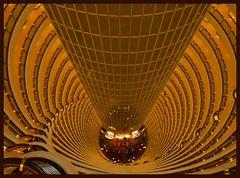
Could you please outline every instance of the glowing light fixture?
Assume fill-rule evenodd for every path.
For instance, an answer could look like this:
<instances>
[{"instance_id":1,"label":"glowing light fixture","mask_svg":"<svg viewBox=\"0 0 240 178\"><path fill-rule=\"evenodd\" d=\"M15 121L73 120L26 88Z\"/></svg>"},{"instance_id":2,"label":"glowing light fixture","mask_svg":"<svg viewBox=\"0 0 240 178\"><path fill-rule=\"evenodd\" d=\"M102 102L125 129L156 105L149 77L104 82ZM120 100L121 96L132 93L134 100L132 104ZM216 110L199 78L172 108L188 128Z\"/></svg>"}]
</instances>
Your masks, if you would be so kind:
<instances>
[{"instance_id":1,"label":"glowing light fixture","mask_svg":"<svg viewBox=\"0 0 240 178\"><path fill-rule=\"evenodd\" d=\"M131 136L128 134L116 134L115 138L122 139L125 137L125 138L129 138Z\"/></svg>"},{"instance_id":2,"label":"glowing light fixture","mask_svg":"<svg viewBox=\"0 0 240 178\"><path fill-rule=\"evenodd\" d=\"M228 14L231 19L236 23L236 18L232 12L230 10L229 14Z\"/></svg>"},{"instance_id":3,"label":"glowing light fixture","mask_svg":"<svg viewBox=\"0 0 240 178\"><path fill-rule=\"evenodd\" d=\"M117 129L112 126L109 126L107 127L113 130L115 130Z\"/></svg>"},{"instance_id":4,"label":"glowing light fixture","mask_svg":"<svg viewBox=\"0 0 240 178\"><path fill-rule=\"evenodd\" d=\"M140 135L139 131L133 131L132 134L132 138L138 138Z\"/></svg>"},{"instance_id":5,"label":"glowing light fixture","mask_svg":"<svg viewBox=\"0 0 240 178\"><path fill-rule=\"evenodd\" d=\"M109 139L113 139L114 137L114 133L109 131L107 131L107 134L106 132L105 137Z\"/></svg>"},{"instance_id":6,"label":"glowing light fixture","mask_svg":"<svg viewBox=\"0 0 240 178\"><path fill-rule=\"evenodd\" d=\"M213 117L214 121L219 121L219 116L218 112L216 112Z\"/></svg>"}]
</instances>

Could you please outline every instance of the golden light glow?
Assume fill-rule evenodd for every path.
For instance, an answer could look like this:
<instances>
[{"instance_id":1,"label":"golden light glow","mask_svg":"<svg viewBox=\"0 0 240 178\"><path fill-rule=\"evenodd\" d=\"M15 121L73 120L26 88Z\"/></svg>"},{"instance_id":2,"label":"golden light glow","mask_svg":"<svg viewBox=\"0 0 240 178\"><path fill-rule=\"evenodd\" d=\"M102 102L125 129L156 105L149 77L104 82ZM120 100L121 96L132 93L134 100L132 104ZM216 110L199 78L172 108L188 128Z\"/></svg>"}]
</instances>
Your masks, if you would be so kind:
<instances>
[{"instance_id":1,"label":"golden light glow","mask_svg":"<svg viewBox=\"0 0 240 178\"><path fill-rule=\"evenodd\" d=\"M28 4L15 3L4 5L4 56L3 60L4 72L4 159L16 155L21 156L26 151L36 154L36 150L59 155L53 162L59 163L64 169L86 174L111 173L124 174L164 174L179 173L190 174L209 174L222 172L226 170L232 171L236 166L236 55L237 31L234 5L223 4L188 4ZM137 130L144 125L147 132L147 146L140 149L146 149L145 155L135 162L130 159L129 164L118 165L119 158L115 157L115 164L106 160L98 143L98 134L110 131L107 135L109 139L129 137L137 137ZM72 169L64 167L61 156L69 161ZM105 128L105 132L100 132L100 128ZM42 154L38 155L42 158L47 158ZM112 150L106 150L110 155ZM28 139L32 136L37 139Z\"/></svg>"}]
</instances>

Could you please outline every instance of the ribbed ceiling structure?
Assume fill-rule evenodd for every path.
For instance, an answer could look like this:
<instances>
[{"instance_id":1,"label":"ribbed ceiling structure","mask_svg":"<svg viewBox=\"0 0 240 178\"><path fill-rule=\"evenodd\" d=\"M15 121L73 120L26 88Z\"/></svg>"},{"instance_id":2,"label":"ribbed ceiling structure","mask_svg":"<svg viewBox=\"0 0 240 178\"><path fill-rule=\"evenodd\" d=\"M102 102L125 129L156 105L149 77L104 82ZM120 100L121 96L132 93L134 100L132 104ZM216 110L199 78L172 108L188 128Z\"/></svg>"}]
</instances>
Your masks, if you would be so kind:
<instances>
[{"instance_id":1,"label":"ribbed ceiling structure","mask_svg":"<svg viewBox=\"0 0 240 178\"><path fill-rule=\"evenodd\" d=\"M51 5L33 4L4 4L4 155L4 159L17 158L31 159L36 158L44 158L56 163L68 174L101 174L105 173L118 174L167 174L171 173L196 174L230 173L236 166L236 6L232 4L213 4L209 5L179 4L164 5L152 4L98 5L70 4ZM142 156L135 162L130 164L113 164L102 154L98 144L99 132L102 125L108 123L119 129L128 129L129 127L145 125L147 132L148 142L146 150ZM123 118L124 108L117 117L111 119L108 114L119 107L125 107L127 113ZM5 173L12 172L5 168Z\"/></svg>"},{"instance_id":2,"label":"ribbed ceiling structure","mask_svg":"<svg viewBox=\"0 0 240 178\"><path fill-rule=\"evenodd\" d=\"M45 6L49 15L68 54L91 101L94 105L99 117L103 122L105 127L111 126L118 130L132 130L129 128L140 128L153 105L159 96L161 91L176 65L198 26L208 8L208 5L194 4L196 5L174 4L95 4L60 5L50 4Z\"/></svg>"}]
</instances>

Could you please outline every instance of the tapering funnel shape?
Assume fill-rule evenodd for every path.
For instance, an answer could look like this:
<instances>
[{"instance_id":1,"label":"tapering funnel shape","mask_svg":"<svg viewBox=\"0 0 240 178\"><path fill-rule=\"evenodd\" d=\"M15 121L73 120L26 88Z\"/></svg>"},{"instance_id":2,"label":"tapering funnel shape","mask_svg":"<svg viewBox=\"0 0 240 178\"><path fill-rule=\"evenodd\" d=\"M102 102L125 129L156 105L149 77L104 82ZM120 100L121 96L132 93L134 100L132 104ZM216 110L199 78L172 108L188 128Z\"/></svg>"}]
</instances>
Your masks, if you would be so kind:
<instances>
[{"instance_id":1,"label":"tapering funnel shape","mask_svg":"<svg viewBox=\"0 0 240 178\"><path fill-rule=\"evenodd\" d=\"M142 126L145 119L159 95L161 91L180 58L202 19L209 6L205 4L47 4L45 7L69 56L94 107L106 127L111 126L118 130L129 130L134 127L138 128Z\"/></svg>"}]
</instances>

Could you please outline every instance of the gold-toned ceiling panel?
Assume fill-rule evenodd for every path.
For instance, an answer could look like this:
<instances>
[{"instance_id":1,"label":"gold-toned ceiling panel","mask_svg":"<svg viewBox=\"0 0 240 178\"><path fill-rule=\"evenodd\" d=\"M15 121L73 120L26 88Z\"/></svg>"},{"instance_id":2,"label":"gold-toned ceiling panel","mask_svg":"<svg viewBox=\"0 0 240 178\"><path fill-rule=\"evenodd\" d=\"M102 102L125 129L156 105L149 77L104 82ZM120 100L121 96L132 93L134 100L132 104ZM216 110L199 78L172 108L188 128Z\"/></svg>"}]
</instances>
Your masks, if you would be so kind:
<instances>
[{"instance_id":1,"label":"gold-toned ceiling panel","mask_svg":"<svg viewBox=\"0 0 240 178\"><path fill-rule=\"evenodd\" d=\"M174 69L190 39L191 39L197 27L208 8L208 5L198 4L101 4L47 4L45 6L57 32L86 90L88 95L96 110L99 116L106 124L106 126L112 126L120 130L126 130L132 127L140 127L159 95L169 76Z\"/></svg>"},{"instance_id":2,"label":"gold-toned ceiling panel","mask_svg":"<svg viewBox=\"0 0 240 178\"><path fill-rule=\"evenodd\" d=\"M42 4L4 4L4 57L3 61L4 77L4 143L3 147L4 155L4 175L6 170L5 161L9 158L15 160L25 158L39 157L50 160L59 165L69 174L98 174L102 173L135 174L167 174L171 173L186 174L231 174L236 173L237 156L236 145L236 124L237 120L236 93L236 14L231 4L212 4L183 54L175 69L170 76L144 124L148 135L148 144L145 152L140 159L130 164L113 164L102 154L98 144L98 135L102 123L97 116L72 64ZM139 10L135 8L133 16L139 16ZM100 14L106 13L104 6ZM97 13L88 7L90 13ZM76 6L68 4L69 9ZM19 169L19 164L15 167Z\"/></svg>"}]
</instances>

